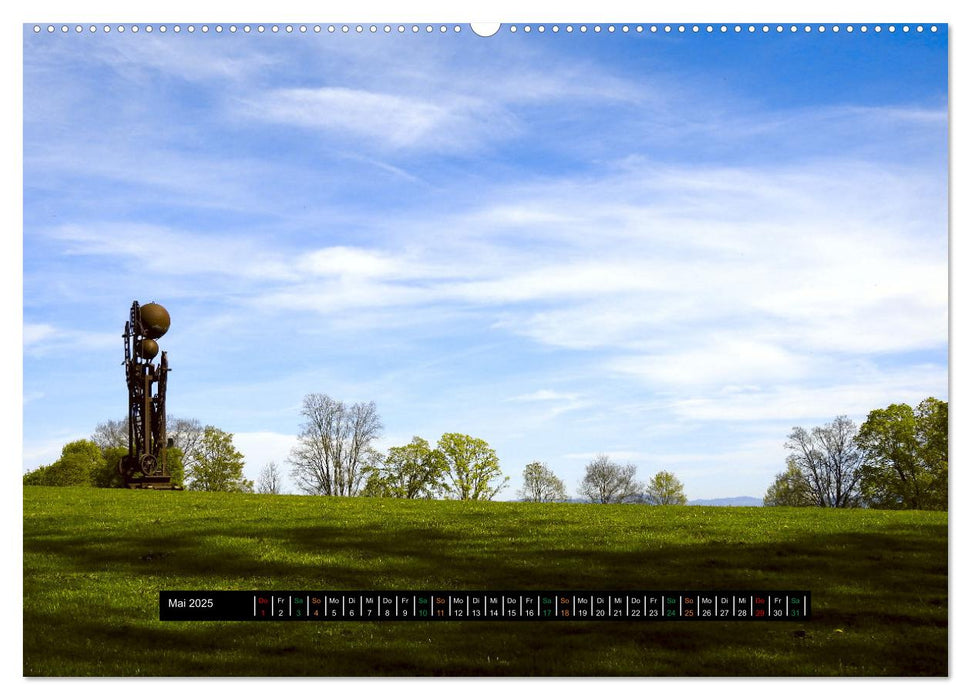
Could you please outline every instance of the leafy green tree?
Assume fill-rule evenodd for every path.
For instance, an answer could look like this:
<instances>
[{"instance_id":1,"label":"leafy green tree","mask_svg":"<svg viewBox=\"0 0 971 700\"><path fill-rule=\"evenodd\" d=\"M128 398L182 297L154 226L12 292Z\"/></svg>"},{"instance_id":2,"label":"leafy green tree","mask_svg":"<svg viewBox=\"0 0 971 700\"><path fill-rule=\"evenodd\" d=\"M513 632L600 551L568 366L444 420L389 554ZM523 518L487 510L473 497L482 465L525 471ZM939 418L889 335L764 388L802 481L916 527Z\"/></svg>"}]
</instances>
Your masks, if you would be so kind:
<instances>
[{"instance_id":1,"label":"leafy green tree","mask_svg":"<svg viewBox=\"0 0 971 700\"><path fill-rule=\"evenodd\" d=\"M48 486L48 473L51 465L42 465L30 470L29 470L23 474L23 486Z\"/></svg>"},{"instance_id":2,"label":"leafy green tree","mask_svg":"<svg viewBox=\"0 0 971 700\"><path fill-rule=\"evenodd\" d=\"M523 469L523 488L517 493L523 501L532 502L561 502L567 500L567 495L563 481L559 479L545 463L537 462L532 462Z\"/></svg>"},{"instance_id":3,"label":"leafy green tree","mask_svg":"<svg viewBox=\"0 0 971 700\"><path fill-rule=\"evenodd\" d=\"M930 509L941 510L948 510L949 416L948 403L929 396L919 404L915 412L919 460L932 475L926 506Z\"/></svg>"},{"instance_id":4,"label":"leafy green tree","mask_svg":"<svg viewBox=\"0 0 971 700\"><path fill-rule=\"evenodd\" d=\"M104 457L105 461L103 468L98 469L93 475L93 485L102 488L115 488L124 486L124 481L119 471L119 465L122 458L128 454L128 447L114 446L102 447L102 453Z\"/></svg>"},{"instance_id":5,"label":"leafy green tree","mask_svg":"<svg viewBox=\"0 0 971 700\"><path fill-rule=\"evenodd\" d=\"M503 477L496 453L484 440L457 433L445 433L439 441L436 449L441 453L444 466L443 488L446 494L456 499L465 500L490 500L507 485L508 477Z\"/></svg>"},{"instance_id":6,"label":"leafy green tree","mask_svg":"<svg viewBox=\"0 0 971 700\"><path fill-rule=\"evenodd\" d=\"M184 471L183 454L182 450L177 447L165 448L166 469L170 476L172 484L179 486L184 486Z\"/></svg>"},{"instance_id":7,"label":"leafy green tree","mask_svg":"<svg viewBox=\"0 0 971 700\"><path fill-rule=\"evenodd\" d=\"M440 450L432 449L427 441L415 435L409 444L397 447L391 447L383 460L377 462L369 471L368 481L372 492L378 490L383 496L401 498L431 498L442 489L442 480L446 467L444 458Z\"/></svg>"},{"instance_id":8,"label":"leafy green tree","mask_svg":"<svg viewBox=\"0 0 971 700\"><path fill-rule=\"evenodd\" d=\"M105 459L98 445L90 440L78 440L67 444L62 449L61 457L52 464L40 467L24 475L23 481L24 485L63 486L91 486L95 476L105 468Z\"/></svg>"},{"instance_id":9,"label":"leafy green tree","mask_svg":"<svg viewBox=\"0 0 971 700\"><path fill-rule=\"evenodd\" d=\"M188 481L188 489L200 491L241 492L253 492L253 481L246 480L243 474L244 460L243 455L237 451L232 441L232 435L212 426L205 426L195 462L192 466L186 468L186 477Z\"/></svg>"},{"instance_id":10,"label":"leafy green tree","mask_svg":"<svg viewBox=\"0 0 971 700\"><path fill-rule=\"evenodd\" d=\"M365 477L365 484L360 490L358 495L364 497L387 498L395 497L391 487L379 472L370 467L364 471Z\"/></svg>"},{"instance_id":11,"label":"leafy green tree","mask_svg":"<svg viewBox=\"0 0 971 700\"><path fill-rule=\"evenodd\" d=\"M596 458L586 465L586 473L578 489L579 494L587 498L593 503L609 504L624 503L636 503L642 500L641 494L644 490L644 485L636 480L636 465L629 463L625 466L612 461L606 454L600 454Z\"/></svg>"},{"instance_id":12,"label":"leafy green tree","mask_svg":"<svg viewBox=\"0 0 971 700\"><path fill-rule=\"evenodd\" d=\"M892 404L886 408L871 411L858 433L857 442L866 455L862 471L861 488L865 502L869 507L893 509L923 509L946 510L948 494L948 403L930 397L921 402L916 411L906 404Z\"/></svg>"},{"instance_id":13,"label":"leafy green tree","mask_svg":"<svg viewBox=\"0 0 971 700\"><path fill-rule=\"evenodd\" d=\"M823 507L854 507L860 505L860 492L861 466L864 456L855 439L857 432L855 423L846 416L838 416L833 422L807 431L800 427L794 427L785 444L791 451L787 461L792 461L800 471L812 497L814 504Z\"/></svg>"},{"instance_id":14,"label":"leafy green tree","mask_svg":"<svg viewBox=\"0 0 971 700\"><path fill-rule=\"evenodd\" d=\"M783 472L776 475L775 480L766 493L763 500L763 506L784 506L803 507L816 505L812 496L809 486L794 459L790 457L787 461L787 469Z\"/></svg>"},{"instance_id":15,"label":"leafy green tree","mask_svg":"<svg viewBox=\"0 0 971 700\"><path fill-rule=\"evenodd\" d=\"M662 470L648 481L644 500L650 505L686 505L687 501L682 482L676 478L674 474Z\"/></svg>"}]
</instances>

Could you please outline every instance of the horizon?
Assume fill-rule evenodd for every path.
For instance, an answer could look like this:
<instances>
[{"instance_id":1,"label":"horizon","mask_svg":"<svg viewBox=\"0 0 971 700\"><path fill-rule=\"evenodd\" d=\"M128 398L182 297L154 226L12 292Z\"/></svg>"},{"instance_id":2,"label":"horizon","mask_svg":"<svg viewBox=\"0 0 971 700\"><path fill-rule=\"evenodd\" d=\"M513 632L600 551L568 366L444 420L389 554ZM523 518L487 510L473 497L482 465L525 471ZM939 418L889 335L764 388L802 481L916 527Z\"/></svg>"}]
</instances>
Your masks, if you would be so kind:
<instances>
[{"instance_id":1,"label":"horizon","mask_svg":"<svg viewBox=\"0 0 971 700\"><path fill-rule=\"evenodd\" d=\"M35 34L24 26L24 470L52 462L65 444L126 413L121 335L132 300L162 303L173 322L161 344L171 363L168 400L172 417L194 418L232 433L251 480L272 459L286 475L303 395L320 392L349 403L374 401L385 427L381 450L420 436L434 444L445 431L483 437L496 452L510 484L495 500L514 500L527 462L546 462L574 497L586 462L599 453L637 464L640 481L663 469L680 478L689 501L762 496L785 465L785 439L794 425L810 428L846 414L859 425L872 409L948 396L948 160L947 25L934 32L696 34L507 31L481 39L464 27L459 33L245 35L241 33Z\"/></svg>"}]
</instances>

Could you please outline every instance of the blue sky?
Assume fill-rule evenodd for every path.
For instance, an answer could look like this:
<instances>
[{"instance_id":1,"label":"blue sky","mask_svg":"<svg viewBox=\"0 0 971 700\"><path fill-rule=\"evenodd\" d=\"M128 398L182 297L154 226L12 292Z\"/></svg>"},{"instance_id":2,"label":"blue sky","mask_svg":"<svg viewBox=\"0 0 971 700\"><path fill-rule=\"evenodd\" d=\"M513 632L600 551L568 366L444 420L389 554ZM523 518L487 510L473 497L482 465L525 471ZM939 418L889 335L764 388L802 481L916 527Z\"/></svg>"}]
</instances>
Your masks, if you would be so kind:
<instances>
[{"instance_id":1,"label":"blue sky","mask_svg":"<svg viewBox=\"0 0 971 700\"><path fill-rule=\"evenodd\" d=\"M144 32L24 34L23 468L53 461L66 441L90 435L97 422L126 414L121 333L131 300L162 302L171 312L169 409L234 433L252 478L269 459L284 467L305 393L322 392L347 401L375 401L385 426L382 448L459 431L488 440L512 482L500 498L514 498L525 463L545 460L574 494L585 464L599 452L637 464L641 479L667 468L683 480L689 499L762 494L784 465L787 432L846 414L860 422L871 408L947 395L947 32L801 32L671 32L566 32L504 31L485 40L467 31L314 33Z\"/></svg>"}]
</instances>

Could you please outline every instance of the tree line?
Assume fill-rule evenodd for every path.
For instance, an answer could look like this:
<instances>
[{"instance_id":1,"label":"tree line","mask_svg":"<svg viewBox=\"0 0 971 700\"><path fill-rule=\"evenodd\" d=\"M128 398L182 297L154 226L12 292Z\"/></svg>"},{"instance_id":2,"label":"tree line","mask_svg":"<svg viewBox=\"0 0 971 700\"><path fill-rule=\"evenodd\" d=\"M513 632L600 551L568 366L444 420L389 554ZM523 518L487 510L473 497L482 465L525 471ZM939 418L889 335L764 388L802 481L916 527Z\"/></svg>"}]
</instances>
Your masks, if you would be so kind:
<instances>
[{"instance_id":1,"label":"tree line","mask_svg":"<svg viewBox=\"0 0 971 700\"><path fill-rule=\"evenodd\" d=\"M170 446L165 448L166 465L173 483L191 490L253 492L253 481L245 479L243 473L244 457L233 445L231 434L211 425L204 425L195 419L169 417L167 421ZM118 469L122 457L128 454L128 419L106 421L97 425L90 438L71 442L63 447L60 458L51 464L41 466L24 474L23 481L24 485L122 487L123 481Z\"/></svg>"},{"instance_id":2,"label":"tree line","mask_svg":"<svg viewBox=\"0 0 971 700\"><path fill-rule=\"evenodd\" d=\"M455 432L443 434L434 446L417 435L406 445L391 447L383 454L374 447L384 429L374 402L348 404L322 393L305 395L301 409L302 422L296 444L287 458L291 480L302 493L315 495L474 500L490 500L507 487L510 478L503 475L496 452L483 439ZM233 445L232 434L194 419L168 418L170 445L166 450L166 462L174 483L189 490L281 494L283 485L282 471L273 461L265 465L255 483L244 478L244 457ZM24 474L24 485L122 487L118 464L127 451L128 433L127 419L106 421L98 425L90 439L75 441L64 446L59 460ZM637 481L635 464L620 465L605 455L599 455L586 466L586 474L578 488L579 495L593 503L644 503L658 505L686 503L682 484L669 472L661 471L646 483ZM520 499L533 502L552 502L569 500L563 483L545 463L533 462L524 468Z\"/></svg>"},{"instance_id":3,"label":"tree line","mask_svg":"<svg viewBox=\"0 0 971 700\"><path fill-rule=\"evenodd\" d=\"M297 441L288 459L292 481L302 493L317 495L417 498L452 498L462 500L490 500L507 486L508 478L503 476L496 453L484 440L460 433L444 433L433 448L426 439L415 436L409 444L391 448L384 455L373 446L380 437L383 427L374 402L348 404L324 394L314 393L304 397L301 414L304 419Z\"/></svg>"},{"instance_id":4,"label":"tree line","mask_svg":"<svg viewBox=\"0 0 971 700\"><path fill-rule=\"evenodd\" d=\"M599 454L585 466L585 474L578 487L578 494L590 503L613 504L683 505L687 503L683 485L671 472L661 470L645 483L636 479L637 466L631 463L622 465L604 454ZM532 462L523 471L523 487L519 492L520 500L536 502L568 501L565 485L545 463Z\"/></svg>"},{"instance_id":5,"label":"tree line","mask_svg":"<svg viewBox=\"0 0 971 700\"><path fill-rule=\"evenodd\" d=\"M810 430L795 426L784 443L789 452L784 472L777 474L762 503L773 506L947 510L948 504L948 403L929 397L913 408L903 402L872 411L860 428L845 415ZM347 404L321 393L305 395L300 413L304 419L297 441L288 458L291 480L302 493L318 495L491 500L509 484L494 450L482 439L459 433L444 433L434 446L417 435L407 445L392 447L384 455L374 447L383 427L374 402ZM173 482L190 490L281 493L284 475L274 462L265 465L255 484L243 476L244 457L233 445L232 434L194 419L170 418L166 462ZM127 452L128 420L100 422L90 438L65 444L58 460L23 474L24 485L122 487L117 465ZM686 504L683 484L669 471L661 471L645 482L638 481L636 464L621 464L601 453L587 464L577 495L592 503ZM544 463L536 461L525 466L519 499L532 502L569 501L564 482Z\"/></svg>"},{"instance_id":6,"label":"tree line","mask_svg":"<svg viewBox=\"0 0 971 700\"><path fill-rule=\"evenodd\" d=\"M444 433L434 446L426 439L415 435L407 445L392 447L384 455L372 447L383 428L374 402L348 404L323 394L310 394L304 398L301 413L304 419L296 446L290 453L291 477L300 490L309 494L425 499L490 500L508 485L509 477L503 475L496 452L482 439L459 433ZM579 488L580 494L594 503L648 503L657 505L686 503L682 484L669 472L660 472L644 485L635 479L636 466L629 464L622 467L604 455L600 455L587 466L587 473ZM532 462L523 471L523 486L518 495L524 501L549 502L569 500L563 483L544 463Z\"/></svg>"},{"instance_id":7,"label":"tree line","mask_svg":"<svg viewBox=\"0 0 971 700\"><path fill-rule=\"evenodd\" d=\"M807 430L795 426L786 441L784 446L790 450L785 471L778 474L762 500L766 506L776 506L943 510L948 509L948 403L929 396L914 409L906 403L892 404L886 408L873 410L859 428L846 416L838 416L830 423Z\"/></svg>"}]
</instances>

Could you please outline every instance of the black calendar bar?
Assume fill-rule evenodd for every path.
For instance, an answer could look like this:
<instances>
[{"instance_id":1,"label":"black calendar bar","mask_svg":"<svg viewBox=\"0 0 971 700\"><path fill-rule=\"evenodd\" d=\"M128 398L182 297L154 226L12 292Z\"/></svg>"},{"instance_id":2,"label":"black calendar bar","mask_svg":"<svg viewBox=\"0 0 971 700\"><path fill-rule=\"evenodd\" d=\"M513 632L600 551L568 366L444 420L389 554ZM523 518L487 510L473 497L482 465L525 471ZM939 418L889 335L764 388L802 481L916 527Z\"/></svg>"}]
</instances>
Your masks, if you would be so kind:
<instances>
[{"instance_id":1,"label":"black calendar bar","mask_svg":"<svg viewBox=\"0 0 971 700\"><path fill-rule=\"evenodd\" d=\"M163 621L360 621L364 622L569 621L801 621L811 616L811 594L807 591L683 591L159 591L159 618Z\"/></svg>"}]
</instances>

